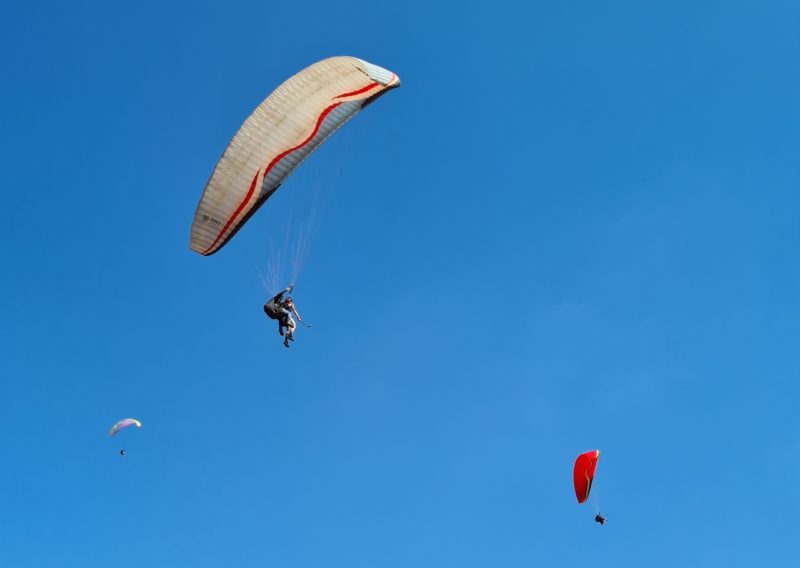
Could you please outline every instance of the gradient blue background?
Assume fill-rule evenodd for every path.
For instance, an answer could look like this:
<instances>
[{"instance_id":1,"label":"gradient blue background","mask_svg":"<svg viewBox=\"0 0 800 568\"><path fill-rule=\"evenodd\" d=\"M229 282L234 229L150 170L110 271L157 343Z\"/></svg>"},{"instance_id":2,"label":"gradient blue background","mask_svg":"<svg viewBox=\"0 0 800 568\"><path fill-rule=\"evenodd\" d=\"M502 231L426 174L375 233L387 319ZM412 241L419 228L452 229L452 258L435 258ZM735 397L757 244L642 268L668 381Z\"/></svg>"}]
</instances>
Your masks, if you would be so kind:
<instances>
[{"instance_id":1,"label":"gradient blue background","mask_svg":"<svg viewBox=\"0 0 800 568\"><path fill-rule=\"evenodd\" d=\"M0 372L0 565L11 567L262 567L797 566L800 451L799 366L800 5L795 1L545 2L235 2L167 4L148 1L12 2L0 19L0 185L3 197ZM194 208L212 167L243 118L282 80L317 59L352 54L397 72L404 84L359 115L316 153L221 253L205 259L187 250ZM268 264L268 243L285 232L285 217L317 188L329 198L295 294L302 314L315 324L287 351L260 309L267 296L257 272ZM591 502L578 507L571 488L571 464L579 451L602 450ZM145 426L109 441L105 433L115 419L136 416ZM605 528L591 522L597 508L610 518Z\"/></svg>"}]
</instances>

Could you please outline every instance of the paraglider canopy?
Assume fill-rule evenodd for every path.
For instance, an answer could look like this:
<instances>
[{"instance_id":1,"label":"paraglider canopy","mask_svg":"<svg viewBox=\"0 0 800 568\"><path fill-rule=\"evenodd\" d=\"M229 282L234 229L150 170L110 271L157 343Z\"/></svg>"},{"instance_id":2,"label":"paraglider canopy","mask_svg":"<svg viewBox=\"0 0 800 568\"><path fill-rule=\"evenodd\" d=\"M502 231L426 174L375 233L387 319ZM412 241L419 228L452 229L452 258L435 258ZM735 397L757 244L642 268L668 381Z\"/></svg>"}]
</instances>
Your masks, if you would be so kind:
<instances>
[{"instance_id":1,"label":"paraglider canopy","mask_svg":"<svg viewBox=\"0 0 800 568\"><path fill-rule=\"evenodd\" d=\"M331 134L378 97L400 85L400 80L393 72L354 57L339 56L319 61L289 78L266 98L245 121L229 144L213 171L197 207L191 229L190 249L202 255L210 255L221 249L299 165Z\"/></svg>"},{"instance_id":2,"label":"paraglider canopy","mask_svg":"<svg viewBox=\"0 0 800 568\"><path fill-rule=\"evenodd\" d=\"M138 420L131 418L127 418L119 421L114 424L111 428L108 435L112 437L121 430L134 425L138 428L140 428L141 424Z\"/></svg>"},{"instance_id":3,"label":"paraglider canopy","mask_svg":"<svg viewBox=\"0 0 800 568\"><path fill-rule=\"evenodd\" d=\"M583 503L588 499L599 454L599 450L593 450L579 455L576 459L573 473L574 487L576 496L578 503Z\"/></svg>"}]
</instances>

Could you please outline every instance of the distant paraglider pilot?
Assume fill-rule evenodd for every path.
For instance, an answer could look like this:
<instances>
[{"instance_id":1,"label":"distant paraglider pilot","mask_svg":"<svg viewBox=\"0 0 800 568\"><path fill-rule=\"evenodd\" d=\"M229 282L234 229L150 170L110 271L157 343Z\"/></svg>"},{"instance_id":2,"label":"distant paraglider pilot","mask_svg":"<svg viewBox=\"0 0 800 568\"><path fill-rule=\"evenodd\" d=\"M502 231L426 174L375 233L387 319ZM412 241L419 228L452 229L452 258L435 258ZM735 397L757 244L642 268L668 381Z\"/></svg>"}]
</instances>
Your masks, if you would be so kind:
<instances>
[{"instance_id":1,"label":"distant paraglider pilot","mask_svg":"<svg viewBox=\"0 0 800 568\"><path fill-rule=\"evenodd\" d=\"M599 523L601 526L605 524L607 521L608 520L599 514L597 514L595 518L595 522Z\"/></svg>"},{"instance_id":2,"label":"distant paraglider pilot","mask_svg":"<svg viewBox=\"0 0 800 568\"><path fill-rule=\"evenodd\" d=\"M296 328L296 324L292 314L296 317L298 321L303 322L295 306L291 297L284 298L284 294L291 294L294 285L290 285L268 301L264 306L264 313L271 319L278 320L278 330L280 335L284 337L284 346L289 348L289 341L294 341L293 334Z\"/></svg>"},{"instance_id":3,"label":"distant paraglider pilot","mask_svg":"<svg viewBox=\"0 0 800 568\"><path fill-rule=\"evenodd\" d=\"M121 456L125 456L126 454L126 453L125 449L121 449L119 453L120 453Z\"/></svg>"}]
</instances>

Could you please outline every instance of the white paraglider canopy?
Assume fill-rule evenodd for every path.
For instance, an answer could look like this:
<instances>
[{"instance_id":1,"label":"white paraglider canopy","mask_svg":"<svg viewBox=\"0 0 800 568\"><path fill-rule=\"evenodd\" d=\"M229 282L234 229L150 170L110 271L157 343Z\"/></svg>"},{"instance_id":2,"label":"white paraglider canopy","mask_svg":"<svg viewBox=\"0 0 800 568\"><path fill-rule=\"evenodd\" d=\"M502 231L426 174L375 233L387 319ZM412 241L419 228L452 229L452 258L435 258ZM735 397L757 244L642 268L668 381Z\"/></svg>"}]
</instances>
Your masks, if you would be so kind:
<instances>
[{"instance_id":1,"label":"white paraglider canopy","mask_svg":"<svg viewBox=\"0 0 800 568\"><path fill-rule=\"evenodd\" d=\"M209 255L219 250L302 162L315 149L338 128L376 98L400 84L399 78L392 72L353 57L333 57L313 64L287 80L266 98L245 121L231 141L217 164L205 188L195 214L190 237L190 249L203 255Z\"/></svg>"}]
</instances>

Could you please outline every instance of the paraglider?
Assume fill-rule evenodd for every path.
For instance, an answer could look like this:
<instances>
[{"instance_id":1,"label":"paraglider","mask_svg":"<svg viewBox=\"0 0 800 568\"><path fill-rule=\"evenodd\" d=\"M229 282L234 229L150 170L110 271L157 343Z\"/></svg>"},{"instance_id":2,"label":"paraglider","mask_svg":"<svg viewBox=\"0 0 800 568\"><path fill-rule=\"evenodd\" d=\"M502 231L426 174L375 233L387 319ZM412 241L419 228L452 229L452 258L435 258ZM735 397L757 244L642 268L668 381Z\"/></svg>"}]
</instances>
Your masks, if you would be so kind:
<instances>
[{"instance_id":1,"label":"paraglider","mask_svg":"<svg viewBox=\"0 0 800 568\"><path fill-rule=\"evenodd\" d=\"M280 335L285 337L283 342L285 347L289 348L289 341L294 341L294 332L296 328L296 324L292 316L292 314L302 323L308 327L312 327L303 321L298 312L291 297L284 298L284 294L290 294L295 286L291 285L266 302L263 309L266 315L271 319L278 321L278 330Z\"/></svg>"},{"instance_id":2,"label":"paraglider","mask_svg":"<svg viewBox=\"0 0 800 568\"><path fill-rule=\"evenodd\" d=\"M579 504L585 503L589 496L599 455L599 450L593 450L581 454L576 458L573 470L573 478L575 494ZM602 526L608 521L598 511L594 520Z\"/></svg>"},{"instance_id":3,"label":"paraglider","mask_svg":"<svg viewBox=\"0 0 800 568\"><path fill-rule=\"evenodd\" d=\"M354 57L333 57L315 63L288 79L267 97L244 122L227 147L207 183L195 213L190 235L190 249L202 255L210 255L222 248L286 179L327 137L375 99L401 84L399 78L392 72Z\"/></svg>"},{"instance_id":4,"label":"paraglider","mask_svg":"<svg viewBox=\"0 0 800 568\"><path fill-rule=\"evenodd\" d=\"M131 418L127 418L118 421L113 425L109 431L108 436L113 437L120 431L124 429L134 425L138 428L140 428L142 423L135 419ZM124 448L119 450L120 456L126 456L126 452Z\"/></svg>"}]
</instances>

